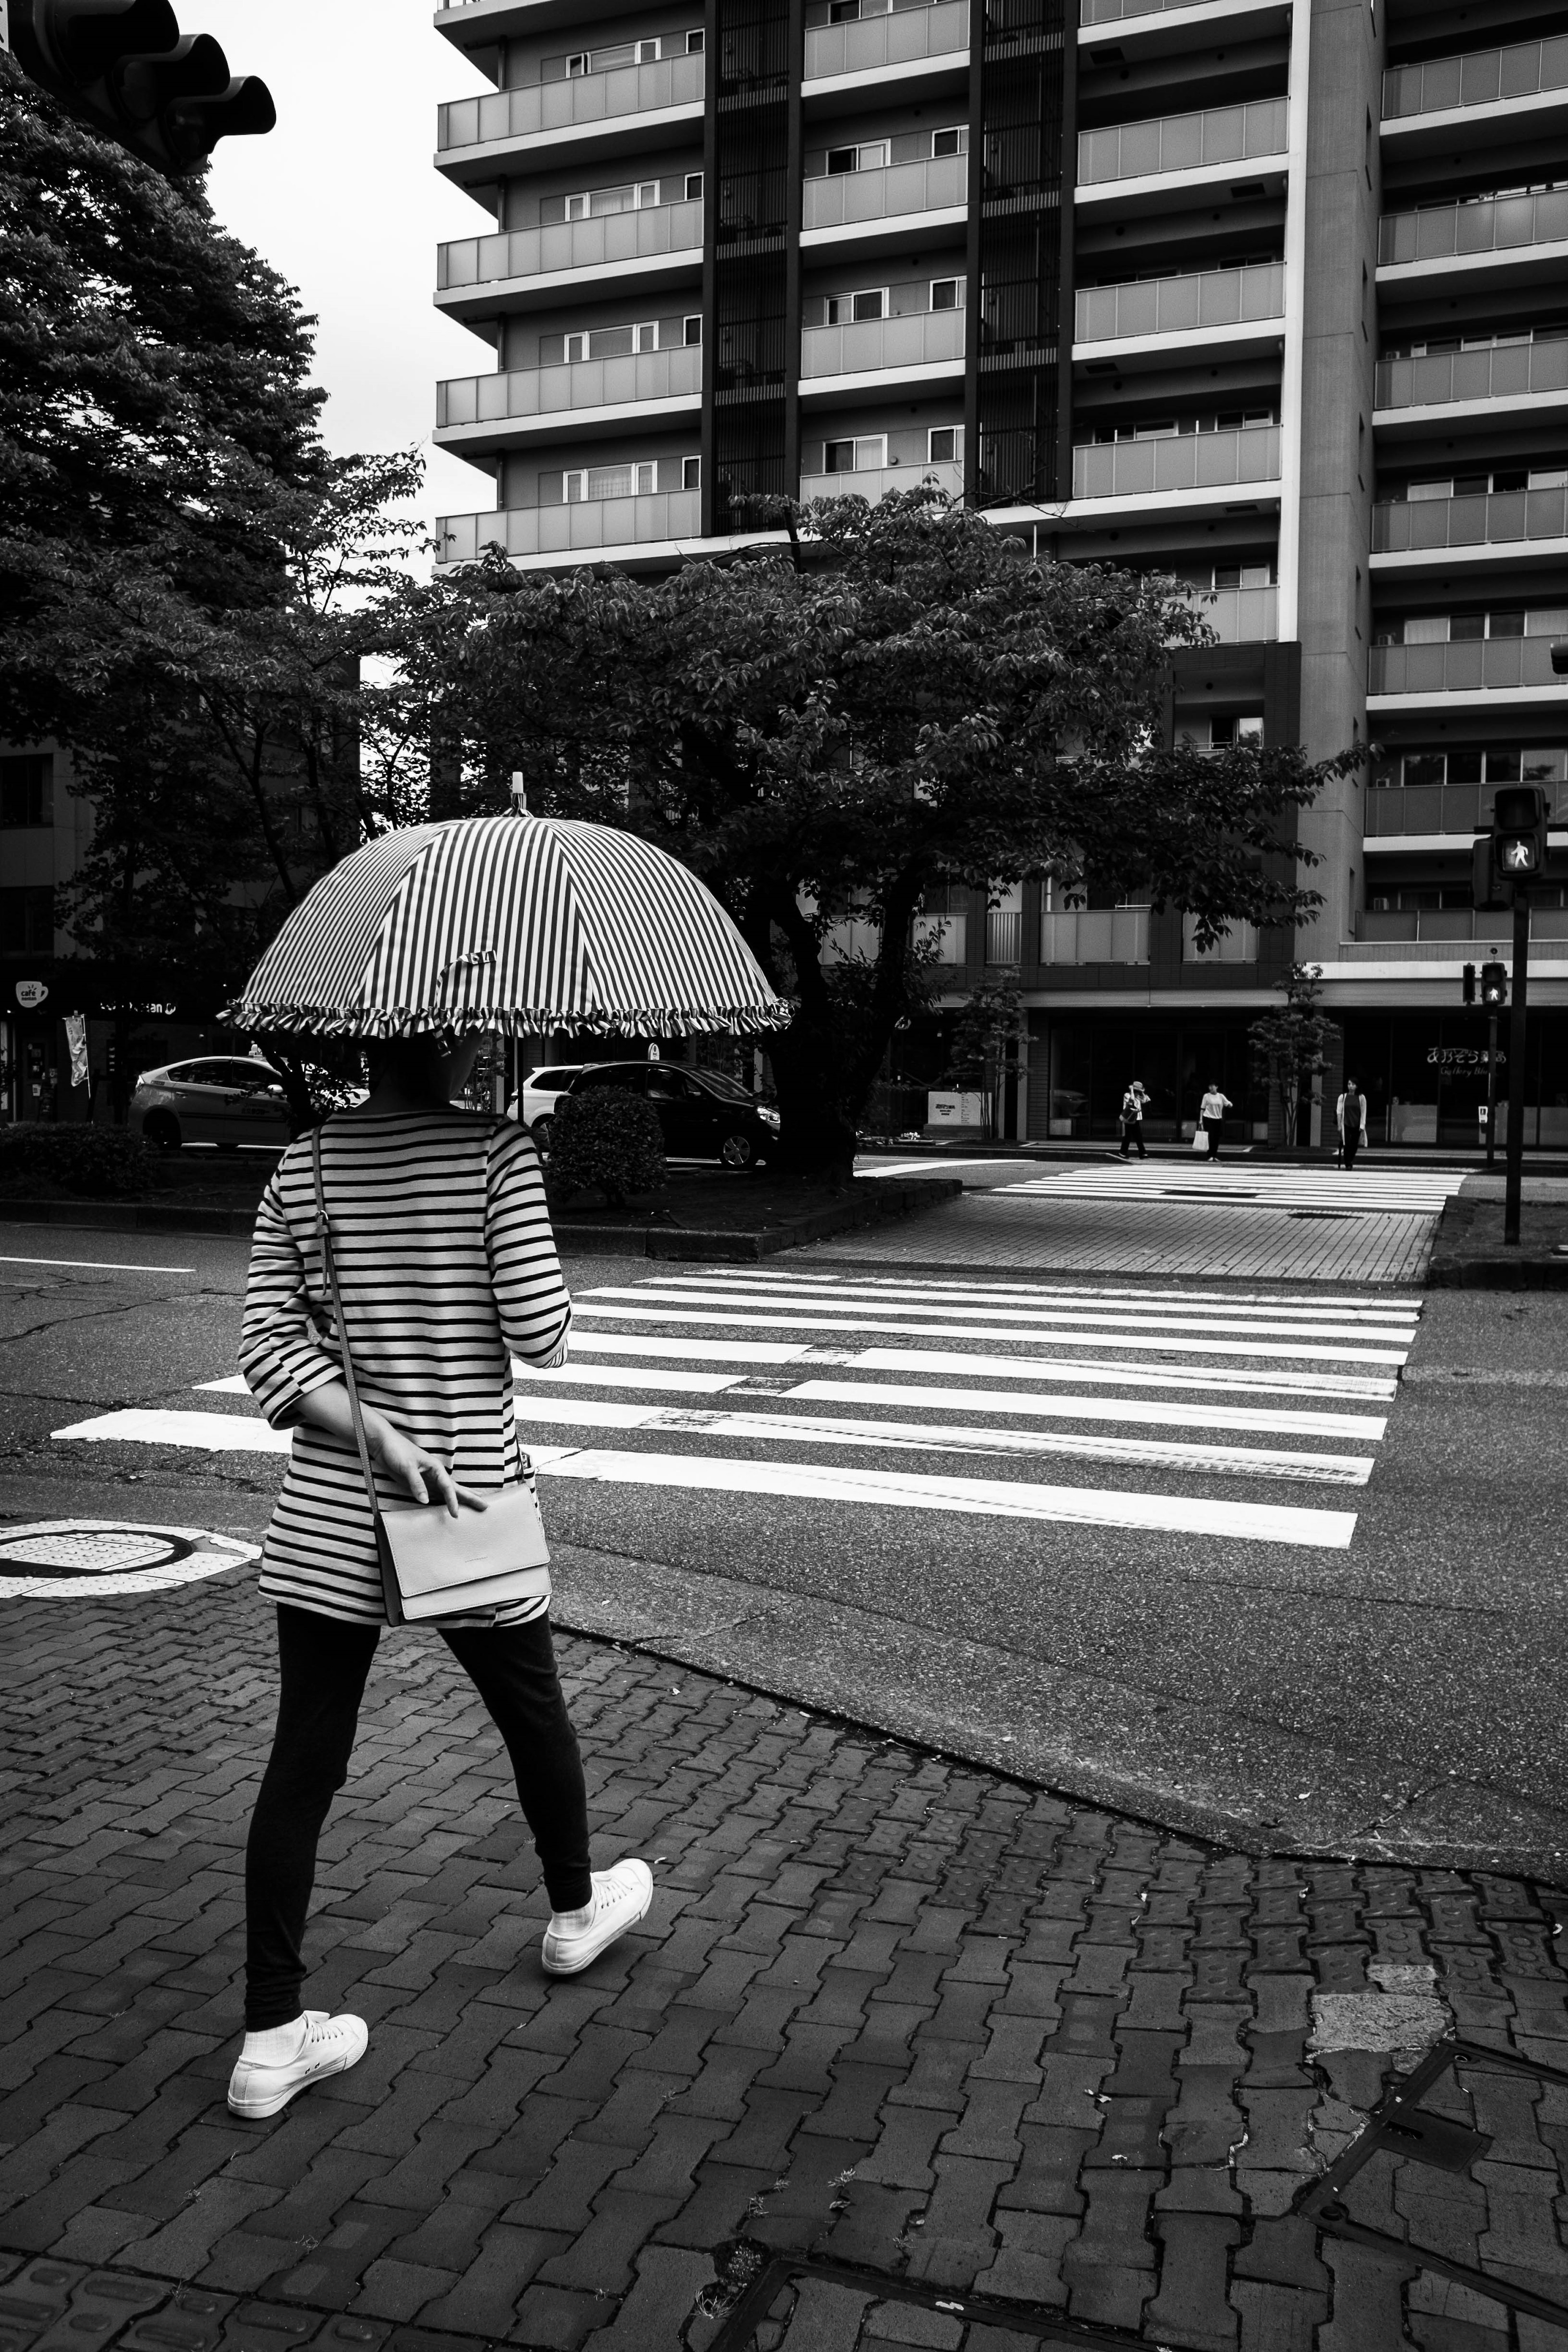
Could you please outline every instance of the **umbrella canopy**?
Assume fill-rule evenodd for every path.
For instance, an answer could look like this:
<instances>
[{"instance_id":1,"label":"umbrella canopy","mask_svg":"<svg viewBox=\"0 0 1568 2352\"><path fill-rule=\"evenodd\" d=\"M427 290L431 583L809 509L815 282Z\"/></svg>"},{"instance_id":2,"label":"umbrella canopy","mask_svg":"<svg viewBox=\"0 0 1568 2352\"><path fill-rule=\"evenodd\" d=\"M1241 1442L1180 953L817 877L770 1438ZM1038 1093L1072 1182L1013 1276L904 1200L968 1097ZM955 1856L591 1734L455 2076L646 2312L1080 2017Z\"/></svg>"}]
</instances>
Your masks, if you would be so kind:
<instances>
[{"instance_id":1,"label":"umbrella canopy","mask_svg":"<svg viewBox=\"0 0 1568 2352\"><path fill-rule=\"evenodd\" d=\"M225 1018L246 1030L393 1038L438 1028L522 1034L565 1028L650 1034L774 1028L790 1018L724 908L689 869L638 837L599 824L512 814L415 826L383 836L337 865L293 911Z\"/></svg>"}]
</instances>

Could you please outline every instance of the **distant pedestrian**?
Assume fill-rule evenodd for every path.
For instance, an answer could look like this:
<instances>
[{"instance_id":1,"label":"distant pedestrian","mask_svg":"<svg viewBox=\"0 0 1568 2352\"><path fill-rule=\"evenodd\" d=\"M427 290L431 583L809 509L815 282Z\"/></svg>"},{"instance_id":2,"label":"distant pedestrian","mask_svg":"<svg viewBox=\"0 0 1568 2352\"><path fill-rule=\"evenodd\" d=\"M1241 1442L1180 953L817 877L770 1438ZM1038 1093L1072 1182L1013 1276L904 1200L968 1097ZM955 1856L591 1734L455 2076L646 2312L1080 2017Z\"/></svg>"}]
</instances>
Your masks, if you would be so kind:
<instances>
[{"instance_id":1,"label":"distant pedestrian","mask_svg":"<svg viewBox=\"0 0 1568 2352\"><path fill-rule=\"evenodd\" d=\"M1121 1109L1121 1158L1130 1159L1134 1144L1141 1159L1147 1158L1142 1131L1144 1108L1148 1098L1141 1081L1134 1079L1130 1085L1122 1099Z\"/></svg>"},{"instance_id":2,"label":"distant pedestrian","mask_svg":"<svg viewBox=\"0 0 1568 2352\"><path fill-rule=\"evenodd\" d=\"M402 1497L458 1517L460 1502L480 1509L533 1476L518 1442L510 1360L548 1368L563 1360L571 1317L532 1140L509 1120L451 1108L474 1060L474 1043L427 1034L371 1049L372 1095L321 1130L324 1195L377 1496L384 1506ZM246 2117L271 2116L308 2084L356 2064L368 2044L363 2021L304 2008L302 1945L321 1828L348 1771L363 1692L388 1612L339 1336L325 1301L311 1138L285 1151L258 1212L239 1354L245 1377L271 1425L294 1431L290 1464L263 1542L261 1591L277 1604L280 1689L275 1740L256 1801L247 1851L247 2035L227 2091L230 2108ZM641 1860L592 1872L584 1773L552 1653L547 1580L527 1597L431 1621L480 1696L508 1749L552 1911L541 1955L546 1973L574 1974L647 1913L653 1882Z\"/></svg>"},{"instance_id":3,"label":"distant pedestrian","mask_svg":"<svg viewBox=\"0 0 1568 2352\"><path fill-rule=\"evenodd\" d=\"M1352 1077L1347 1077L1344 1090L1338 1097L1336 1115L1341 1144L1342 1165L1348 1171L1352 1169L1359 1148L1367 1141L1367 1101Z\"/></svg>"},{"instance_id":4,"label":"distant pedestrian","mask_svg":"<svg viewBox=\"0 0 1568 2352\"><path fill-rule=\"evenodd\" d=\"M1224 1094L1217 1081L1212 1081L1200 1104L1200 1123L1208 1139L1208 1160L1218 1160L1222 1127L1226 1115L1233 1106Z\"/></svg>"}]
</instances>

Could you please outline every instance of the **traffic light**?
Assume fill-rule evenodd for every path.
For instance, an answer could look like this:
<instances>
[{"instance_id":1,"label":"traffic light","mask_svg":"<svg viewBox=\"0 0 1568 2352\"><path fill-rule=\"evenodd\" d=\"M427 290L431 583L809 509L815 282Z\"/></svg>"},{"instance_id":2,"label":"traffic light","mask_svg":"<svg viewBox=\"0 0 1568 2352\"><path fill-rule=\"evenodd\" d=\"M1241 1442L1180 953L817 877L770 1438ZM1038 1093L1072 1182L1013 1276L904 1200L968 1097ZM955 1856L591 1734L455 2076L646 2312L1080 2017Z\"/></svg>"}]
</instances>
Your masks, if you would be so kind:
<instances>
[{"instance_id":1,"label":"traffic light","mask_svg":"<svg viewBox=\"0 0 1568 2352\"><path fill-rule=\"evenodd\" d=\"M1494 836L1489 832L1477 834L1473 845L1472 895L1473 907L1479 911L1493 911L1507 908L1511 903L1508 888L1496 869Z\"/></svg>"},{"instance_id":2,"label":"traffic light","mask_svg":"<svg viewBox=\"0 0 1568 2352\"><path fill-rule=\"evenodd\" d=\"M1538 785L1500 788L1495 796L1492 835L1494 866L1497 875L1509 879L1530 878L1544 871L1547 855L1547 796Z\"/></svg>"},{"instance_id":3,"label":"traffic light","mask_svg":"<svg viewBox=\"0 0 1568 2352\"><path fill-rule=\"evenodd\" d=\"M1476 965L1472 962L1466 962L1462 968L1462 1002L1467 1006L1473 1006L1476 1002Z\"/></svg>"},{"instance_id":4,"label":"traffic light","mask_svg":"<svg viewBox=\"0 0 1568 2352\"><path fill-rule=\"evenodd\" d=\"M50 91L91 130L113 139L155 168L178 175L201 168L222 136L265 133L276 124L276 111L267 86L256 76L233 77L223 48L209 34L183 37L170 0L10 0L10 40L17 61L31 79Z\"/></svg>"},{"instance_id":5,"label":"traffic light","mask_svg":"<svg viewBox=\"0 0 1568 2352\"><path fill-rule=\"evenodd\" d=\"M1508 977L1506 966L1500 961L1484 961L1480 969L1480 998L1483 1005L1495 1008L1506 1005L1508 999Z\"/></svg>"}]
</instances>

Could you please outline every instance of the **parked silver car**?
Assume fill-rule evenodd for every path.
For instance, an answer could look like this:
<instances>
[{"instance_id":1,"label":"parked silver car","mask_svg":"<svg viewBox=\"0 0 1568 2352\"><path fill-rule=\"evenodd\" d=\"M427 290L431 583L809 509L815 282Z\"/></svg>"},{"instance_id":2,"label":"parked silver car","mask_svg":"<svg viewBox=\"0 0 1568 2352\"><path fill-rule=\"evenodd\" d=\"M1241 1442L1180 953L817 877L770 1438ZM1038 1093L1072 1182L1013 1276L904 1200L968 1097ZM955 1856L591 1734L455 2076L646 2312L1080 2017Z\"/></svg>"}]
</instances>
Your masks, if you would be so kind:
<instances>
[{"instance_id":1,"label":"parked silver car","mask_svg":"<svg viewBox=\"0 0 1568 2352\"><path fill-rule=\"evenodd\" d=\"M146 1071L138 1077L129 1108L128 1126L157 1151L173 1153L188 1144L281 1150L289 1141L289 1120L279 1073L258 1058L236 1056L205 1056Z\"/></svg>"}]
</instances>

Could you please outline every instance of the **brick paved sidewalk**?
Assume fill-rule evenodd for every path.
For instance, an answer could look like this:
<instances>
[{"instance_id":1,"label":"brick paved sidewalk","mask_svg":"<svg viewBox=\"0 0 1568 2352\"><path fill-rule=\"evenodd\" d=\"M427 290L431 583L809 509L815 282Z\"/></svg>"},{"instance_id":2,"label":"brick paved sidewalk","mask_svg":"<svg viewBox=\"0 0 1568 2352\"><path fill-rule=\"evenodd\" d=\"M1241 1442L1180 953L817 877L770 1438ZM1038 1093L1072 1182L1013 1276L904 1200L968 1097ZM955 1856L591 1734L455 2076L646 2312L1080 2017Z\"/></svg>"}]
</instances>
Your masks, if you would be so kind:
<instances>
[{"instance_id":1,"label":"brick paved sidewalk","mask_svg":"<svg viewBox=\"0 0 1568 2352\"><path fill-rule=\"evenodd\" d=\"M328 1832L313 1930L313 2003L355 2006L373 2024L368 2059L265 2126L229 2118L223 2096L237 2025L242 1838L271 1716L269 1622L247 1580L222 1580L155 1600L11 1604L1 2123L0 2352L476 2351L479 2342L624 2352L735 2352L734 2304L773 2255L816 2256L816 2270L763 2283L773 2314L745 2344L803 2352L920 2344L994 2352L1083 2341L1254 2352L1563 2352L1568 2335L1371 2248L1316 2237L1291 2200L1353 2131L1407 2046L1453 2020L1472 2038L1568 2065L1561 1924L1568 1901L1508 1880L1226 1855L602 1643L562 1642L588 1769L598 1860L632 1849L656 1859L656 1904L644 1927L580 1980L550 1982L537 1965L544 1898L488 1723L438 1641L407 1634L385 1644L369 1691L354 1778ZM1567 2298L1559 2161L1568 2148L1568 2094L1478 2070L1458 2105L1493 2141L1466 2171L1375 2158L1345 2200L1358 2221Z\"/></svg>"}]
</instances>

